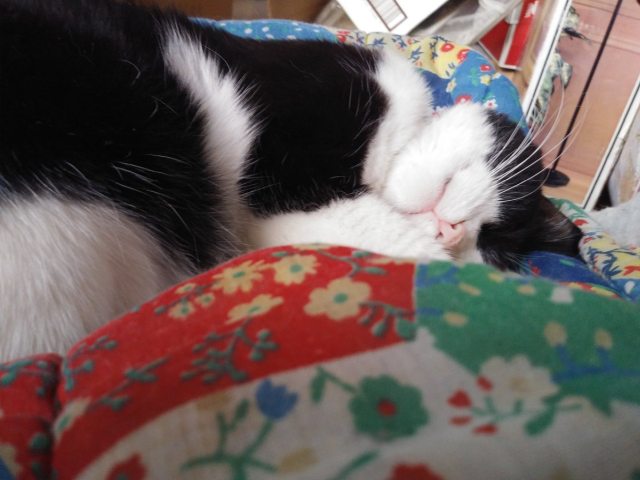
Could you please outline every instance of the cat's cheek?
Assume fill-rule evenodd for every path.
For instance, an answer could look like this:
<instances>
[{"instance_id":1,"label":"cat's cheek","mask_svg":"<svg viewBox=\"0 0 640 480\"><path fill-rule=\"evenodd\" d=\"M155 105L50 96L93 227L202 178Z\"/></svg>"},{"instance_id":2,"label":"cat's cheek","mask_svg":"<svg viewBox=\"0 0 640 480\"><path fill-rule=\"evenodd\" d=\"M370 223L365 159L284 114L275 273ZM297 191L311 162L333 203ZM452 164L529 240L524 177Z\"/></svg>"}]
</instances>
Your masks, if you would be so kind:
<instances>
[{"instance_id":1,"label":"cat's cheek","mask_svg":"<svg viewBox=\"0 0 640 480\"><path fill-rule=\"evenodd\" d=\"M396 164L392 168L386 181L382 194L386 201L401 211L407 213L419 213L433 210L443 195L447 182L446 173L433 169L429 170L418 158L406 158L402 156L396 160Z\"/></svg>"},{"instance_id":2,"label":"cat's cheek","mask_svg":"<svg viewBox=\"0 0 640 480\"><path fill-rule=\"evenodd\" d=\"M485 262L482 257L481 252L477 248L474 248L463 251L458 257L458 259L464 262L469 263L483 264Z\"/></svg>"}]
</instances>

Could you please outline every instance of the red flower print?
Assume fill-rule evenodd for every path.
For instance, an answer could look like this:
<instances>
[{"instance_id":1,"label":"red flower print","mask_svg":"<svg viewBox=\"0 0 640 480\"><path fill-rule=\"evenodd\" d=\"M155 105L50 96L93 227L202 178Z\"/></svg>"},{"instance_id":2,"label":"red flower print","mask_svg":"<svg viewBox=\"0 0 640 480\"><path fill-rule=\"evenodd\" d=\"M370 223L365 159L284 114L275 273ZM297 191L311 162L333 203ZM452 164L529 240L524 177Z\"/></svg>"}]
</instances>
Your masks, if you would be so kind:
<instances>
[{"instance_id":1,"label":"red flower print","mask_svg":"<svg viewBox=\"0 0 640 480\"><path fill-rule=\"evenodd\" d=\"M146 470L141 462L139 454L134 454L126 460L113 466L107 477L107 480L141 480L145 478Z\"/></svg>"},{"instance_id":2,"label":"red flower print","mask_svg":"<svg viewBox=\"0 0 640 480\"><path fill-rule=\"evenodd\" d=\"M456 408L468 408L472 406L471 400L469 396L466 392L462 390L458 390L448 399L448 403L452 406Z\"/></svg>"},{"instance_id":3,"label":"red flower print","mask_svg":"<svg viewBox=\"0 0 640 480\"><path fill-rule=\"evenodd\" d=\"M479 67L482 72L488 72L492 70L492 69L491 65L487 64L483 64Z\"/></svg>"},{"instance_id":4,"label":"red flower print","mask_svg":"<svg viewBox=\"0 0 640 480\"><path fill-rule=\"evenodd\" d=\"M450 421L452 425L460 426L464 425L468 423L472 420L472 417L468 416L460 416L456 417L452 417Z\"/></svg>"},{"instance_id":5,"label":"red flower print","mask_svg":"<svg viewBox=\"0 0 640 480\"><path fill-rule=\"evenodd\" d=\"M626 276L634 272L640 272L640 266L636 266L630 265L632 266L625 266L624 269L622 276Z\"/></svg>"},{"instance_id":6,"label":"red flower print","mask_svg":"<svg viewBox=\"0 0 640 480\"><path fill-rule=\"evenodd\" d=\"M441 51L444 52L448 52L454 49L454 45L451 43L444 43L441 47Z\"/></svg>"},{"instance_id":7,"label":"red flower print","mask_svg":"<svg viewBox=\"0 0 640 480\"><path fill-rule=\"evenodd\" d=\"M494 424L486 424L475 428L473 432L477 434L481 434L490 435L496 433L498 429L496 425Z\"/></svg>"},{"instance_id":8,"label":"red flower print","mask_svg":"<svg viewBox=\"0 0 640 480\"><path fill-rule=\"evenodd\" d=\"M471 51L469 50L471 49L461 49L457 54L457 59L461 62L463 62L467 57L467 52Z\"/></svg>"},{"instance_id":9,"label":"red flower print","mask_svg":"<svg viewBox=\"0 0 640 480\"><path fill-rule=\"evenodd\" d=\"M444 480L444 478L430 469L427 465L413 465L399 464L394 467L390 480Z\"/></svg>"},{"instance_id":10,"label":"red flower print","mask_svg":"<svg viewBox=\"0 0 640 480\"><path fill-rule=\"evenodd\" d=\"M346 42L347 40L347 38L351 38L351 31L347 30L339 30L336 34L337 39L341 42Z\"/></svg>"},{"instance_id":11,"label":"red flower print","mask_svg":"<svg viewBox=\"0 0 640 480\"><path fill-rule=\"evenodd\" d=\"M585 220L583 219L579 219L574 222L574 223L576 226L580 226L589 223Z\"/></svg>"},{"instance_id":12,"label":"red flower print","mask_svg":"<svg viewBox=\"0 0 640 480\"><path fill-rule=\"evenodd\" d=\"M397 408L395 404L391 400L383 399L378 403L377 408L378 412L380 415L389 417L395 415Z\"/></svg>"},{"instance_id":13,"label":"red flower print","mask_svg":"<svg viewBox=\"0 0 640 480\"><path fill-rule=\"evenodd\" d=\"M457 97L455 101L456 104L466 103L471 101L471 95L465 94Z\"/></svg>"},{"instance_id":14,"label":"red flower print","mask_svg":"<svg viewBox=\"0 0 640 480\"><path fill-rule=\"evenodd\" d=\"M477 384L479 388L485 391L490 391L493 389L493 385L486 377L482 376L480 376L477 380Z\"/></svg>"}]
</instances>

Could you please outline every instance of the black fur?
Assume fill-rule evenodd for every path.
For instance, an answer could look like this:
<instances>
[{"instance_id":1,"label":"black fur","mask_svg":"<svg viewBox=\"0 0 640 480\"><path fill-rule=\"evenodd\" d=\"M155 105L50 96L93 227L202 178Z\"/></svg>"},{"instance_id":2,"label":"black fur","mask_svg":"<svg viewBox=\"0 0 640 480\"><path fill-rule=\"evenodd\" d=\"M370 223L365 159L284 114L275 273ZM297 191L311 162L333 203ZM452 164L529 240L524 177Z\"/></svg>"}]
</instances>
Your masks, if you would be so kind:
<instances>
[{"instance_id":1,"label":"black fur","mask_svg":"<svg viewBox=\"0 0 640 480\"><path fill-rule=\"evenodd\" d=\"M211 255L210 243L223 240L211 213L219 201L215 178L209 178L200 142L193 140L202 135L202 120L176 81L164 68L154 22L150 14L124 4L118 5L93 0L89 8L78 1L73 9L70 2L55 2L47 8L43 2L21 1L0 3L0 43L2 107L0 111L0 172L2 201L10 200L13 195L25 196L47 194L90 202L111 202L146 225L163 244L169 256L184 255L198 268L210 267L217 259Z\"/></svg>"},{"instance_id":2,"label":"black fur","mask_svg":"<svg viewBox=\"0 0 640 480\"><path fill-rule=\"evenodd\" d=\"M233 253L217 213L223 203L215 174L208 169L202 146L204 120L161 58L164 31L174 24L226 61L218 63L223 70L232 69L251 103L260 132L253 146L241 189L254 213L264 215L295 210L310 211L339 198L353 197L365 190L360 174L368 145L388 107L387 100L368 74L376 68L376 51L320 41L253 41L195 24L177 12L142 9L110 0L0 0L0 206L14 197L45 194L87 202L108 202L143 223L174 259L187 259L197 271L215 265ZM544 200L539 190L542 166L530 146L519 158L532 155L529 164L500 185L501 192L523 181L507 195L521 200L502 209L500 221L482 228L478 244L487 262L502 268L515 268L517 256L541 249L574 255L578 236L575 228ZM505 161L525 139L520 132L504 146L516 126L505 117L489 113L498 140L496 149L506 148L495 162Z\"/></svg>"},{"instance_id":3,"label":"black fur","mask_svg":"<svg viewBox=\"0 0 640 480\"><path fill-rule=\"evenodd\" d=\"M90 202L110 202L144 223L173 257L188 258L199 271L222 261L228 248L218 252L211 246L228 243L214 217L221 200L215 186L218 180L207 170L202 147L203 119L163 62L162 49L163 33L169 24L177 24L227 61L219 63L224 70L231 64L250 96L262 132L251 153L251 160L242 188L256 214L315 209L337 198L357 195L362 189L360 174L366 146L386 108L385 98L365 73L375 68L376 53L327 42L261 42L238 38L224 32L194 24L177 12L146 10L108 0L3 0L0 4L0 43L2 108L0 114L0 196L6 201L14 195L28 196L45 193ZM342 57L361 73L348 76L338 61ZM350 106L346 99L355 85L367 94L354 95Z\"/></svg>"},{"instance_id":4,"label":"black fur","mask_svg":"<svg viewBox=\"0 0 640 480\"><path fill-rule=\"evenodd\" d=\"M545 177L545 171L542 166L540 149L534 143L517 153L527 140L523 132L505 115L489 112L488 116L495 133L496 143L494 153L500 153L491 163L490 167L495 168L503 162L509 161L509 166L502 169L500 173L510 171L512 166L522 165L498 183L499 198L508 203L502 203L500 210L500 217L497 222L483 226L479 235L478 244L485 261L499 268L506 269L518 269L523 256L533 251L549 251L574 257L578 257L578 243L581 236L581 230L558 211L542 193L542 183Z\"/></svg>"}]
</instances>

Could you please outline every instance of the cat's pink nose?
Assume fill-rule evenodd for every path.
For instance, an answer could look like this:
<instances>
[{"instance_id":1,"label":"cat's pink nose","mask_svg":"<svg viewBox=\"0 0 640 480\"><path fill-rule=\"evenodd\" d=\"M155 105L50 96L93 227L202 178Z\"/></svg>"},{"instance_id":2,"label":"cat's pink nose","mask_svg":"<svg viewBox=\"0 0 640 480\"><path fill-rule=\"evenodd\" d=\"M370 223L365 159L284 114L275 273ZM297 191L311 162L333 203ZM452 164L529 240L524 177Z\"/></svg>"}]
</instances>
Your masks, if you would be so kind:
<instances>
[{"instance_id":1,"label":"cat's pink nose","mask_svg":"<svg viewBox=\"0 0 640 480\"><path fill-rule=\"evenodd\" d=\"M464 222L453 224L439 218L438 219L438 228L439 232L437 238L437 240L445 246L452 247L458 244L464 237L466 232L466 228Z\"/></svg>"}]
</instances>

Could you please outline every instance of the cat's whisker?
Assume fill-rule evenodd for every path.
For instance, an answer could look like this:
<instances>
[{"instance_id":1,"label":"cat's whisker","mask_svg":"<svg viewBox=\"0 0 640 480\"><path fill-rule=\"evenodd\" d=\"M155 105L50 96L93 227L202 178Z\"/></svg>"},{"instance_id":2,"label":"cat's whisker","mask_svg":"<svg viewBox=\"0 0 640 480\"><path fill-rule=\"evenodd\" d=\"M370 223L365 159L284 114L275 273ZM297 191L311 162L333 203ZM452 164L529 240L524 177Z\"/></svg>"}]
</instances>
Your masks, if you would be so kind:
<instances>
[{"instance_id":1,"label":"cat's whisker","mask_svg":"<svg viewBox=\"0 0 640 480\"><path fill-rule=\"evenodd\" d=\"M155 154L148 153L143 155L148 156L162 158L174 161L185 165L189 165L190 164L186 162L170 156Z\"/></svg>"},{"instance_id":2,"label":"cat's whisker","mask_svg":"<svg viewBox=\"0 0 640 480\"><path fill-rule=\"evenodd\" d=\"M87 186L91 188L93 186L92 185L88 178L74 165L68 161L63 162L69 167L74 170L76 174L86 182Z\"/></svg>"},{"instance_id":3,"label":"cat's whisker","mask_svg":"<svg viewBox=\"0 0 640 480\"><path fill-rule=\"evenodd\" d=\"M525 183L542 174L546 174L555 163L559 161L560 157L556 157L548 166L533 175L532 176L516 185L512 186L500 192L502 195ZM529 196L535 193L543 187L543 182L540 182L539 186L534 190L526 195L516 198L500 200L500 204L504 204L520 200ZM576 141L577 135L586 118L586 114L581 117L580 123L577 129L576 134L569 142L567 148L568 148ZM570 134L564 136L557 144L544 155L541 158L541 159L548 155L570 135Z\"/></svg>"},{"instance_id":4,"label":"cat's whisker","mask_svg":"<svg viewBox=\"0 0 640 480\"><path fill-rule=\"evenodd\" d=\"M500 176L493 178L498 183L505 178L517 171L524 165L547 143L551 136L555 131L560 120L564 101L564 93L561 100L561 104L556 111L554 122L547 135L534 151L517 165L506 172L500 172ZM522 148L511 157L516 158L534 141L534 136L533 134L528 142L523 142ZM503 163L503 165L510 163L511 159L507 160L509 161ZM550 120L543 125L547 126Z\"/></svg>"},{"instance_id":5,"label":"cat's whisker","mask_svg":"<svg viewBox=\"0 0 640 480\"><path fill-rule=\"evenodd\" d=\"M520 129L521 122L525 121L525 113L523 112L519 120L515 125L511 132L510 136L504 144L500 151L492 155L488 162L490 166L494 163L496 159L498 159L507 146L509 146L513 140L515 136ZM530 132L530 131L525 135L525 140Z\"/></svg>"},{"instance_id":6,"label":"cat's whisker","mask_svg":"<svg viewBox=\"0 0 640 480\"><path fill-rule=\"evenodd\" d=\"M202 48L213 54L223 61L226 65L230 74L234 71L233 70L225 58L220 55L220 54L209 47L203 44L201 44Z\"/></svg>"},{"instance_id":7,"label":"cat's whisker","mask_svg":"<svg viewBox=\"0 0 640 480\"><path fill-rule=\"evenodd\" d=\"M158 102L162 104L166 107L177 116L178 116L178 113L170 106L166 103L155 96L151 95L151 98Z\"/></svg>"},{"instance_id":8,"label":"cat's whisker","mask_svg":"<svg viewBox=\"0 0 640 480\"><path fill-rule=\"evenodd\" d=\"M129 64L135 68L137 72L137 74L133 81L131 85L133 85L141 76L142 75L140 69L132 62L125 59L119 59L119 61Z\"/></svg>"},{"instance_id":9,"label":"cat's whisker","mask_svg":"<svg viewBox=\"0 0 640 480\"><path fill-rule=\"evenodd\" d=\"M533 129L529 129L525 135L523 140L517 147L511 156L496 166L494 170L498 171L507 167L533 140L535 134ZM513 140L513 138L520 128L519 124L525 119L525 113L523 112L519 122L512 131L511 135L501 151L494 155L489 163L492 165L502 152Z\"/></svg>"},{"instance_id":10,"label":"cat's whisker","mask_svg":"<svg viewBox=\"0 0 640 480\"><path fill-rule=\"evenodd\" d=\"M119 161L118 163L120 164L129 166L129 167L141 170L149 171L149 172L157 174L171 177L175 177L175 174L171 174L157 170L152 169L140 166L140 165L131 164L126 162Z\"/></svg>"},{"instance_id":11,"label":"cat's whisker","mask_svg":"<svg viewBox=\"0 0 640 480\"><path fill-rule=\"evenodd\" d=\"M557 125L555 122L550 131L542 142L530 154L517 165L513 167L509 170L501 173L499 177L494 177L494 181L499 184L500 184L503 179L508 177L519 171L524 171L534 166L530 164L530 160L537 154L548 141L553 133L554 133ZM547 154L541 156L541 159L545 157Z\"/></svg>"},{"instance_id":12,"label":"cat's whisker","mask_svg":"<svg viewBox=\"0 0 640 480\"><path fill-rule=\"evenodd\" d=\"M145 176L124 168L116 166L117 165L113 164L112 167L113 168L119 172L124 172L128 173L145 182L150 184L154 184L156 182L155 181ZM119 176L122 178L122 175Z\"/></svg>"},{"instance_id":13,"label":"cat's whisker","mask_svg":"<svg viewBox=\"0 0 640 480\"><path fill-rule=\"evenodd\" d=\"M552 118L555 114L555 119L550 118L544 121L542 125L537 130L531 129L525 137L525 140L520 147L513 155L499 166L496 171L500 172L504 168L505 168L530 145L534 140L538 132L543 130L552 120L554 123L543 141L539 145L532 155L536 153L544 146L550 137L555 131L559 122L565 101L565 97L564 90L561 90L560 105L552 115ZM513 168L496 179L499 182L505 175L509 175L531 158L531 154L527 159L520 163L517 167Z\"/></svg>"}]
</instances>

